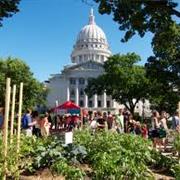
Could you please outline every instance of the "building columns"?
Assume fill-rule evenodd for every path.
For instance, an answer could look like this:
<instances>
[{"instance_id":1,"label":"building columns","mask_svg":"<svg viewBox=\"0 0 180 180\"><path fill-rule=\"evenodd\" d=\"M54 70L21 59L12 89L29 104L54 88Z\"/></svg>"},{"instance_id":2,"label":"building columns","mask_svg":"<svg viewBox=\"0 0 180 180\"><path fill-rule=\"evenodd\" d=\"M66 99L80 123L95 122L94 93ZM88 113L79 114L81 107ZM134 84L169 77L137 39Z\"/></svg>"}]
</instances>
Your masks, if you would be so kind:
<instances>
[{"instance_id":1,"label":"building columns","mask_svg":"<svg viewBox=\"0 0 180 180\"><path fill-rule=\"evenodd\" d=\"M97 108L97 104L98 106L97 101L97 94L95 94L94 97L94 108Z\"/></svg>"},{"instance_id":2,"label":"building columns","mask_svg":"<svg viewBox=\"0 0 180 180\"><path fill-rule=\"evenodd\" d=\"M104 92L103 95L103 108L107 108L107 99L106 92Z\"/></svg>"},{"instance_id":3,"label":"building columns","mask_svg":"<svg viewBox=\"0 0 180 180\"><path fill-rule=\"evenodd\" d=\"M84 98L84 107L87 108L88 108L88 97L85 93Z\"/></svg>"},{"instance_id":4,"label":"building columns","mask_svg":"<svg viewBox=\"0 0 180 180\"><path fill-rule=\"evenodd\" d=\"M113 99L111 100L112 104L111 107L114 108L115 108L115 100Z\"/></svg>"},{"instance_id":5,"label":"building columns","mask_svg":"<svg viewBox=\"0 0 180 180\"><path fill-rule=\"evenodd\" d=\"M84 107L87 108L88 108L88 97L86 93L84 91ZM88 84L88 81L89 80L85 79L85 88Z\"/></svg>"},{"instance_id":6,"label":"building columns","mask_svg":"<svg viewBox=\"0 0 180 180\"><path fill-rule=\"evenodd\" d=\"M67 98L66 98L68 102L70 99L70 90L69 85L69 81L68 79L67 86L67 90L66 88L67 92Z\"/></svg>"},{"instance_id":7,"label":"building columns","mask_svg":"<svg viewBox=\"0 0 180 180\"><path fill-rule=\"evenodd\" d=\"M78 83L78 79L76 79L76 83L75 94L75 101L76 105L79 105L79 94Z\"/></svg>"}]
</instances>

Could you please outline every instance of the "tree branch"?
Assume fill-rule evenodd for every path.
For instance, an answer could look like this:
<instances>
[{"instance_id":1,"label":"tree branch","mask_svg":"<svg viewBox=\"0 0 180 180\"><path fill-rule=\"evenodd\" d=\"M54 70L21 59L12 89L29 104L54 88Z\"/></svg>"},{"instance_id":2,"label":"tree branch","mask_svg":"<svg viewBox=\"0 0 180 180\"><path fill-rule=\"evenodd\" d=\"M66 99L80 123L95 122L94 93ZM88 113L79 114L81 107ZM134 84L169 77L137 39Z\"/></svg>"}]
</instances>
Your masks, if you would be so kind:
<instances>
[{"instance_id":1,"label":"tree branch","mask_svg":"<svg viewBox=\"0 0 180 180\"><path fill-rule=\"evenodd\" d=\"M177 15L175 16L180 17L180 12L174 9L172 11L174 15Z\"/></svg>"}]
</instances>

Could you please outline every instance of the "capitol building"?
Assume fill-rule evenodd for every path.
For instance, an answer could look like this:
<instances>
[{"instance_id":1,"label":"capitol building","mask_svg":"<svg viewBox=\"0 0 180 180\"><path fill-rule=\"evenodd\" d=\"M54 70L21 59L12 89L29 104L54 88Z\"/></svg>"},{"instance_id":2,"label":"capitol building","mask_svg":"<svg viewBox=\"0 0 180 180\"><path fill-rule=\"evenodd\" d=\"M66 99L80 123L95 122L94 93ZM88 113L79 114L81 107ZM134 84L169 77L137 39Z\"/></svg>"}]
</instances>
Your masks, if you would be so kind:
<instances>
[{"instance_id":1,"label":"capitol building","mask_svg":"<svg viewBox=\"0 0 180 180\"><path fill-rule=\"evenodd\" d=\"M112 55L106 36L102 29L96 24L94 15L93 14L93 9L91 9L88 24L83 27L80 31L78 35L71 54L71 65L65 66L61 73L52 75L49 79L47 85L49 92L47 98L48 106L53 107L58 104L61 104L65 102L70 100L81 107L86 108L92 110L113 110L118 109L120 105L113 100L110 96L107 96L105 92L101 95L94 95L93 97L89 97L85 94L84 90L88 82L91 78L95 78L102 74L104 71L103 67L103 63L108 60L108 57Z\"/></svg>"}]
</instances>

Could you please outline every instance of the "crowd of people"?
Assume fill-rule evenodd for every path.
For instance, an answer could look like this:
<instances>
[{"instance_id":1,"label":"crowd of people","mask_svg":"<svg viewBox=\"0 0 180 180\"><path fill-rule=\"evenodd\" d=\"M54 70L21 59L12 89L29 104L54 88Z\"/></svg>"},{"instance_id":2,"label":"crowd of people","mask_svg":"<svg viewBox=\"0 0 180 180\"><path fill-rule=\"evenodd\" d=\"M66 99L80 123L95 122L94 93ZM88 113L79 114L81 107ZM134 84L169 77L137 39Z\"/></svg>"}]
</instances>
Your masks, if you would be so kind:
<instances>
[{"instance_id":1,"label":"crowd of people","mask_svg":"<svg viewBox=\"0 0 180 180\"><path fill-rule=\"evenodd\" d=\"M127 109L119 109L119 112L117 114L109 112L103 112L99 111L95 112L82 113L81 115L77 114L71 114L69 113L61 115L59 114L52 114L51 112L47 112L41 116L36 110L32 112L29 108L22 117L22 131L28 136L35 135L38 137L45 137L49 136L51 132L56 131L71 131L75 129L80 128L86 127L92 130L93 133L99 130L108 130L113 131L120 134L125 133L135 134L144 138L152 138L154 148L159 149L157 150L162 150L162 146L166 150L167 141L167 137L169 133L169 128L175 131L180 132L180 118L177 111L172 118L171 122L171 126L168 127L167 122L168 118L167 114L164 110L160 113L157 111L153 111L152 114L151 120L148 121L144 120L142 121L144 122L136 121L133 116ZM2 129L3 123L3 112L0 108L0 126Z\"/></svg>"}]
</instances>

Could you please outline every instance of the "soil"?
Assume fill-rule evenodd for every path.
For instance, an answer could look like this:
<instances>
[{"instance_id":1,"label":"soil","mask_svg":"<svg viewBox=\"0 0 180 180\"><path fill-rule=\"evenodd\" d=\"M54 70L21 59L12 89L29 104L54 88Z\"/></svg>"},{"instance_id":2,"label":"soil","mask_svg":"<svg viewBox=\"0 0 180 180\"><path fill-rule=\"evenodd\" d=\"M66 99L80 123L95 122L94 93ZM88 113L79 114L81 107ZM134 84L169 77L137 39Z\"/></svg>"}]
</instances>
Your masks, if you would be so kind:
<instances>
[{"instance_id":1,"label":"soil","mask_svg":"<svg viewBox=\"0 0 180 180\"><path fill-rule=\"evenodd\" d=\"M45 169L41 171L37 171L35 175L31 175L25 176L27 175L22 175L20 178L20 180L64 180L66 179L62 176L54 176L49 169Z\"/></svg>"},{"instance_id":2,"label":"soil","mask_svg":"<svg viewBox=\"0 0 180 180\"><path fill-rule=\"evenodd\" d=\"M37 171L35 175L28 175L30 176L22 175L20 178L20 180L65 180L65 177L61 176L57 176L53 175L49 169L48 168L40 171ZM176 179L172 177L167 175L161 174L161 172L156 172L154 171L153 173L155 177L156 180L174 180ZM85 171L87 172L88 171L89 173L92 172L91 168L87 165L83 165L78 168L80 168ZM88 177L85 177L85 180L92 180Z\"/></svg>"}]
</instances>

